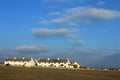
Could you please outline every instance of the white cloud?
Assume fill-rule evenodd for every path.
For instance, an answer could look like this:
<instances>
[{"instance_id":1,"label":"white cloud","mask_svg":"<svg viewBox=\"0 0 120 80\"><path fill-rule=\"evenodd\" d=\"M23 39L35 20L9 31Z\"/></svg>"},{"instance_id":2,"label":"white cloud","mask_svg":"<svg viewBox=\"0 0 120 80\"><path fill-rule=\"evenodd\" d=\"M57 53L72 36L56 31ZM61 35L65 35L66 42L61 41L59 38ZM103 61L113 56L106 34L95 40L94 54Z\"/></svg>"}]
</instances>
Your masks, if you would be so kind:
<instances>
[{"instance_id":1,"label":"white cloud","mask_svg":"<svg viewBox=\"0 0 120 80\"><path fill-rule=\"evenodd\" d=\"M59 29L53 29L43 28L39 28L37 29L32 29L32 32L33 36L37 37L38 38L47 38L60 37L74 37L77 36L73 33L77 31L78 30L73 29L71 30L63 28Z\"/></svg>"},{"instance_id":2,"label":"white cloud","mask_svg":"<svg viewBox=\"0 0 120 80\"><path fill-rule=\"evenodd\" d=\"M78 8L73 8L67 9L65 13L63 13L63 14L60 19L59 17L56 22L57 24L57 21L60 21L72 23L76 24L80 22L88 22L89 23L99 21L109 20L114 19L120 17L120 11L110 10L100 8L86 7L76 7ZM56 20L55 18L54 20Z\"/></svg>"},{"instance_id":3,"label":"white cloud","mask_svg":"<svg viewBox=\"0 0 120 80\"><path fill-rule=\"evenodd\" d=\"M113 19L120 18L120 11L114 10L110 10L101 8L87 7L78 7L74 8L70 8L65 10L66 11L61 12L61 16L60 14L59 17L55 18L50 19L52 20L46 21L49 22L51 25L51 23L56 25L59 26L78 26L78 24L85 23L98 23L104 21L112 20Z\"/></svg>"},{"instance_id":4,"label":"white cloud","mask_svg":"<svg viewBox=\"0 0 120 80\"><path fill-rule=\"evenodd\" d=\"M59 12L52 12L47 15L53 16L62 14Z\"/></svg>"},{"instance_id":5,"label":"white cloud","mask_svg":"<svg viewBox=\"0 0 120 80\"><path fill-rule=\"evenodd\" d=\"M37 22L39 24L48 24L50 23L46 20L42 20Z\"/></svg>"},{"instance_id":6,"label":"white cloud","mask_svg":"<svg viewBox=\"0 0 120 80\"><path fill-rule=\"evenodd\" d=\"M105 2L104 1L100 1L96 4L99 5L105 5Z\"/></svg>"},{"instance_id":7,"label":"white cloud","mask_svg":"<svg viewBox=\"0 0 120 80\"><path fill-rule=\"evenodd\" d=\"M75 45L81 45L79 46L84 45L85 45L85 41L81 40L77 40L77 41L72 44Z\"/></svg>"},{"instance_id":8,"label":"white cloud","mask_svg":"<svg viewBox=\"0 0 120 80\"><path fill-rule=\"evenodd\" d=\"M47 46L27 46L27 45L22 45L22 46L19 46L14 48L2 48L2 49L0 49L0 56L1 56L1 58L5 58L5 57L23 57L23 56L26 56L26 57L33 57L33 56L36 56L37 57L39 55L43 56L47 54L41 54L41 53L48 53L48 51L50 51L50 49ZM39 54L40 53L40 54Z\"/></svg>"},{"instance_id":9,"label":"white cloud","mask_svg":"<svg viewBox=\"0 0 120 80\"><path fill-rule=\"evenodd\" d=\"M24 53L36 53L47 52L49 49L47 47L43 46L30 46L22 45L24 46L20 46L16 47L15 51L17 52Z\"/></svg>"}]
</instances>

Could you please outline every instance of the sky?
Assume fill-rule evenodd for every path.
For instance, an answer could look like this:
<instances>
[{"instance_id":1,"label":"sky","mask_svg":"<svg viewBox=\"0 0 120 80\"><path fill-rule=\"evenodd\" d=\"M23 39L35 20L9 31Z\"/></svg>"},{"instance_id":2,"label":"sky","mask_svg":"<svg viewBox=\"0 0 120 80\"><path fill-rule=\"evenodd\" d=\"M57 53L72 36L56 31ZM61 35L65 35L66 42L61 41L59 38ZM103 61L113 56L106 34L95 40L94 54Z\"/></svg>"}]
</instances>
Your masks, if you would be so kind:
<instances>
[{"instance_id":1,"label":"sky","mask_svg":"<svg viewBox=\"0 0 120 80\"><path fill-rule=\"evenodd\" d=\"M0 60L2 61L7 57L33 57L34 59L43 58L62 58L60 59L68 58L72 61L76 61L80 63L82 65L80 66L93 67L107 67L120 68L120 35L119 37L120 31L120 4L119 6L120 1L118 0L0 0Z\"/></svg>"}]
</instances>

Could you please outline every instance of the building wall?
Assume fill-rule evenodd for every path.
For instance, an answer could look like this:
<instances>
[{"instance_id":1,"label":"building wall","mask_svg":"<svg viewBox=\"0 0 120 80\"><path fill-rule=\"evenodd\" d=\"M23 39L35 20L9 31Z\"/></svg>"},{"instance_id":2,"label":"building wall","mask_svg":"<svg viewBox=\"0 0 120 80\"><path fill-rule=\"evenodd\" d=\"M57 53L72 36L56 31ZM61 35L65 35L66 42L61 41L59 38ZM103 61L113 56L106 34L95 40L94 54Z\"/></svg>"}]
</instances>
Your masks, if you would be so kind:
<instances>
[{"instance_id":1,"label":"building wall","mask_svg":"<svg viewBox=\"0 0 120 80\"><path fill-rule=\"evenodd\" d=\"M6 61L5 60L4 65L9 64L11 66L17 66L30 67L35 66L35 63L33 59L29 60L31 61Z\"/></svg>"},{"instance_id":2,"label":"building wall","mask_svg":"<svg viewBox=\"0 0 120 80\"><path fill-rule=\"evenodd\" d=\"M27 61L6 61L5 60L4 65L9 64L11 66L16 66L29 67L39 66L40 67L50 67L63 68L79 68L80 66L81 65L76 62L72 63L71 63L68 58L67 62L38 62L38 60L34 61L31 57L31 60Z\"/></svg>"},{"instance_id":3,"label":"building wall","mask_svg":"<svg viewBox=\"0 0 120 80\"><path fill-rule=\"evenodd\" d=\"M69 62L65 63L58 63L50 62L52 63L44 62L39 62L41 63L37 62L37 66L46 67L52 67L65 68L73 68L70 64Z\"/></svg>"},{"instance_id":4,"label":"building wall","mask_svg":"<svg viewBox=\"0 0 120 80\"><path fill-rule=\"evenodd\" d=\"M35 62L32 58L30 62L29 60L28 66L31 67L35 66Z\"/></svg>"},{"instance_id":5,"label":"building wall","mask_svg":"<svg viewBox=\"0 0 120 80\"><path fill-rule=\"evenodd\" d=\"M76 62L73 63L74 68L80 68L80 64Z\"/></svg>"}]
</instances>

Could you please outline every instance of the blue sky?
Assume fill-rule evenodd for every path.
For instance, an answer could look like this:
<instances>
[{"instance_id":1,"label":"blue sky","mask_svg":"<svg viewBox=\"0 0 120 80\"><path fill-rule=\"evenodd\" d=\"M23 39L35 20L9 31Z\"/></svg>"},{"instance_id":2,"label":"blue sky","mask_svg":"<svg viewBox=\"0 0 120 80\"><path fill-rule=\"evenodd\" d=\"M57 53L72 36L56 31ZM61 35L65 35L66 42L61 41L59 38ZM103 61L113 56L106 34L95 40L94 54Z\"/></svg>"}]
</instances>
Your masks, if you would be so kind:
<instances>
[{"instance_id":1,"label":"blue sky","mask_svg":"<svg viewBox=\"0 0 120 80\"><path fill-rule=\"evenodd\" d=\"M119 6L120 1L118 0L0 0L0 60L2 60L6 57L32 57L37 59L38 58L49 58L47 57L54 58L70 58L71 61L78 61L81 65L91 67L120 67L120 36L119 38L120 30L120 4Z\"/></svg>"}]
</instances>

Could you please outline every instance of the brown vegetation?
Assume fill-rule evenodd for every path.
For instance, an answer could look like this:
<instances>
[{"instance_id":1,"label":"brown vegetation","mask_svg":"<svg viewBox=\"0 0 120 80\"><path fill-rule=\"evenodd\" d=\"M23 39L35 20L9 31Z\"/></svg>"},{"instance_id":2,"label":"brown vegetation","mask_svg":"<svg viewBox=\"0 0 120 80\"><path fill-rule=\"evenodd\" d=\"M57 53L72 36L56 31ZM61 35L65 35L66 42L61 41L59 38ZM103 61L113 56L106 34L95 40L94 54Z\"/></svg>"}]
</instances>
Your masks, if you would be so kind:
<instances>
[{"instance_id":1,"label":"brown vegetation","mask_svg":"<svg viewBox=\"0 0 120 80\"><path fill-rule=\"evenodd\" d=\"M21 67L0 67L0 80L119 80L120 78L120 72L118 71L105 71L89 70L76 70L60 69L52 69L46 68L48 69L44 68L27 68L23 67L25 68Z\"/></svg>"}]
</instances>

